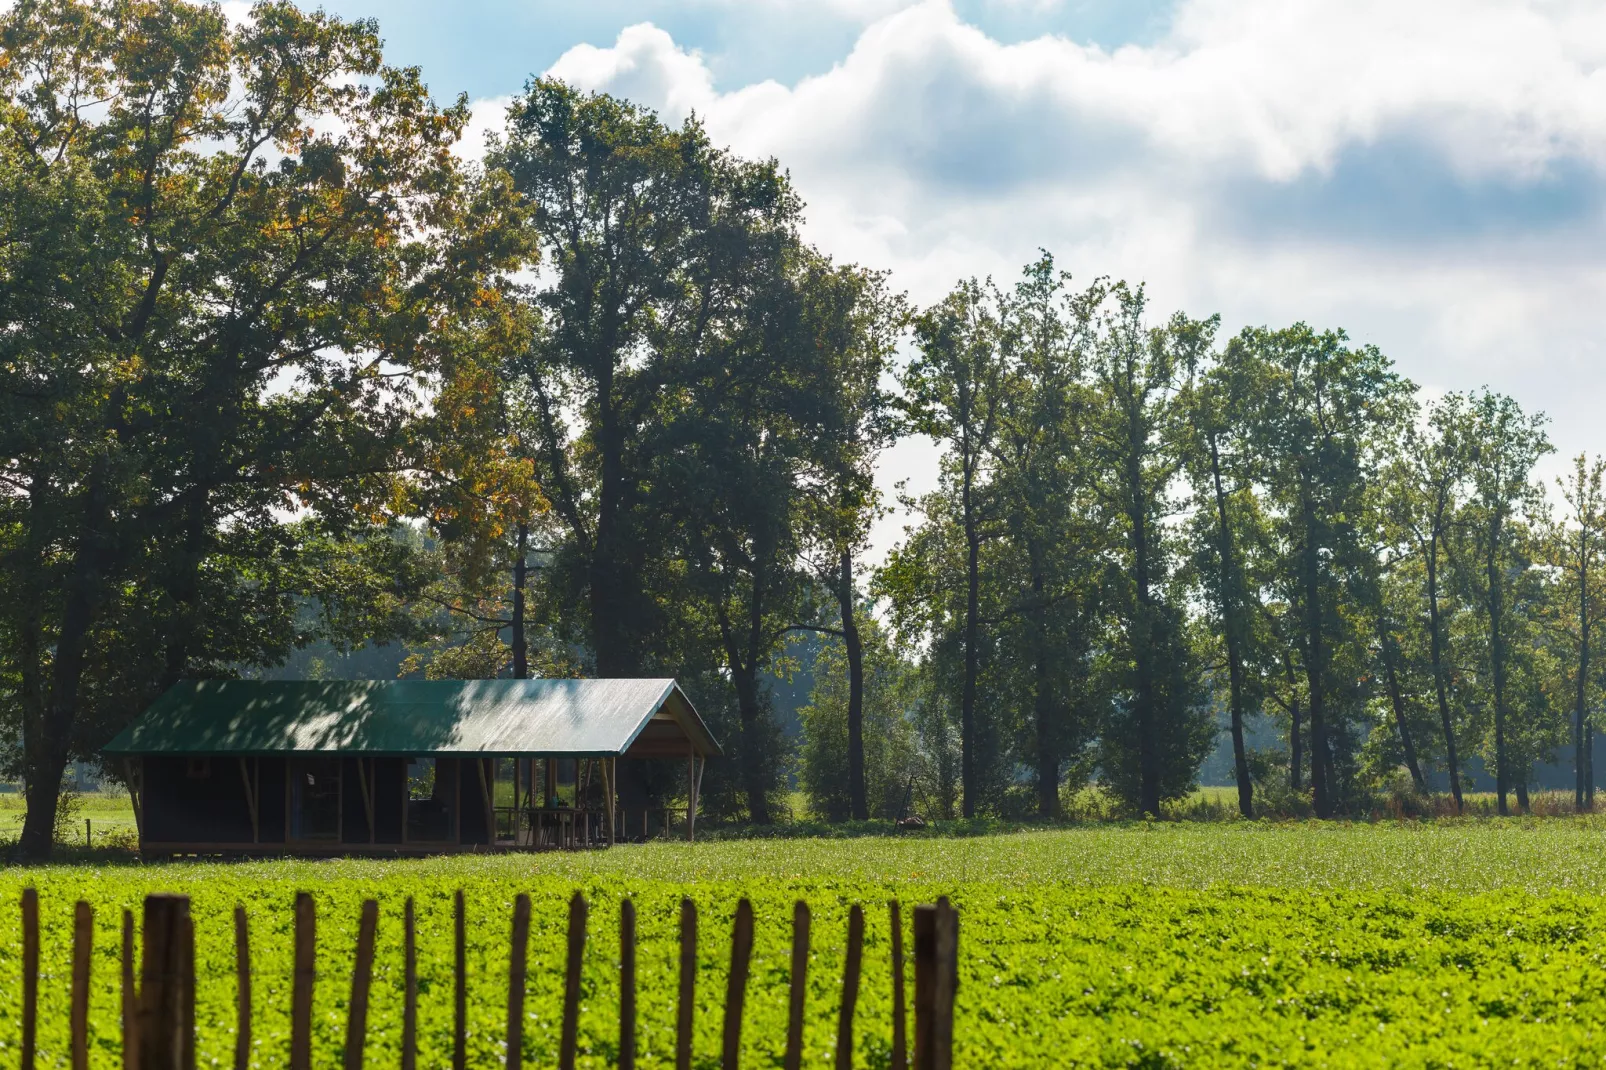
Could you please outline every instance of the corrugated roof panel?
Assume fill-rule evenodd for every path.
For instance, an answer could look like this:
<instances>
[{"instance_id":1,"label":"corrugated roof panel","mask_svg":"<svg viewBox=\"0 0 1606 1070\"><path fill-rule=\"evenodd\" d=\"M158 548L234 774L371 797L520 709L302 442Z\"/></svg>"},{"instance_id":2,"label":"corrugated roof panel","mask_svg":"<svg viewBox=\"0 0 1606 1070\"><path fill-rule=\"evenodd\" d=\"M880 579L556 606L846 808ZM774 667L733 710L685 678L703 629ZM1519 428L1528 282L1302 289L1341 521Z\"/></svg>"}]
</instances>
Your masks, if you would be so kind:
<instances>
[{"instance_id":1,"label":"corrugated roof panel","mask_svg":"<svg viewBox=\"0 0 1606 1070\"><path fill-rule=\"evenodd\" d=\"M475 753L595 756L621 754L659 710L668 709L700 753L718 756L720 747L672 679L531 680L318 682L292 681L185 681L174 686L103 749L108 754L265 754L303 752L371 754Z\"/></svg>"}]
</instances>

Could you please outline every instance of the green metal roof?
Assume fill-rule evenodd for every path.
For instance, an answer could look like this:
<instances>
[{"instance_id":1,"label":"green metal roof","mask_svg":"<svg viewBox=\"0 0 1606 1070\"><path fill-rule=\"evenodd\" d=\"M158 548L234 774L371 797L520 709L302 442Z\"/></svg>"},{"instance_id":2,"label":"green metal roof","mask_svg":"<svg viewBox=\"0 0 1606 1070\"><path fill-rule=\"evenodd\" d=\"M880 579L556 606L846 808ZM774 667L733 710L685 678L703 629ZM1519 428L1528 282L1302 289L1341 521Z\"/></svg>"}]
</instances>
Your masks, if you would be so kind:
<instances>
[{"instance_id":1,"label":"green metal roof","mask_svg":"<svg viewBox=\"0 0 1606 1070\"><path fill-rule=\"evenodd\" d=\"M132 756L151 754L261 755L311 752L376 755L467 754L598 757L622 755L660 712L680 728L701 756L720 756L721 749L673 679L557 679L551 680L407 681L180 681L102 750L109 755Z\"/></svg>"}]
</instances>

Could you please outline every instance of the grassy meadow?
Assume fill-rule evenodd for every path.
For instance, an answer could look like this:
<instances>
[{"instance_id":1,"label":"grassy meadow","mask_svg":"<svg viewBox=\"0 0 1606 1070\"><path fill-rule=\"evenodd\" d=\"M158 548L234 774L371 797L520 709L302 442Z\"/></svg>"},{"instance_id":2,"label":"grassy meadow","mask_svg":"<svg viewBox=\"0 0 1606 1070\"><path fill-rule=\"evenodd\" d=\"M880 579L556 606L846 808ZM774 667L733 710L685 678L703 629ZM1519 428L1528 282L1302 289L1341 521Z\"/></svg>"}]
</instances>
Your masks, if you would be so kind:
<instances>
[{"instance_id":1,"label":"grassy meadow","mask_svg":"<svg viewBox=\"0 0 1606 1070\"><path fill-rule=\"evenodd\" d=\"M244 903L253 923L257 1065L282 1065L288 1026L291 906L296 890L312 891L319 907L318 1065L339 1066L350 960L361 899L378 898L382 919L367 1058L372 1066L394 1066L400 1025L400 920L405 897L414 897L419 916L422 1066L443 1065L449 1050L452 891L468 895L472 1065L502 1064L510 902L522 890L534 898L525 1065L553 1065L556 1055L567 897L579 888L593 905L580 1040L583 1066L614 1064L618 901L629 895L640 911L641 1066L671 1066L677 901L688 894L702 910L697 1065L715 1066L731 913L742 895L755 903L757 938L746 1021L744 1066L777 1066L785 1026L790 903L804 897L815 910L806 1063L824 1066L833 1055L847 909L857 901L867 909L866 960L854 1065L888 1066L890 1039L889 897L911 904L950 894L962 912L958 1066L1351 1066L1596 1065L1606 1036L1606 819L1586 817L1357 824L1156 822L965 837L739 840L699 844L659 843L577 855L457 856L423 860L131 863L113 851L69 852L84 860L32 870L0 869L0 899L13 904L26 884L40 888L44 933L42 1066L65 1066L71 904L81 896L96 905L92 1063L114 1066L118 1049L116 967L120 911L155 889L190 893L198 931L200 1065L228 1065L233 1049L232 907ZM0 915L0 1050L17 1044L19 928L14 908Z\"/></svg>"}]
</instances>

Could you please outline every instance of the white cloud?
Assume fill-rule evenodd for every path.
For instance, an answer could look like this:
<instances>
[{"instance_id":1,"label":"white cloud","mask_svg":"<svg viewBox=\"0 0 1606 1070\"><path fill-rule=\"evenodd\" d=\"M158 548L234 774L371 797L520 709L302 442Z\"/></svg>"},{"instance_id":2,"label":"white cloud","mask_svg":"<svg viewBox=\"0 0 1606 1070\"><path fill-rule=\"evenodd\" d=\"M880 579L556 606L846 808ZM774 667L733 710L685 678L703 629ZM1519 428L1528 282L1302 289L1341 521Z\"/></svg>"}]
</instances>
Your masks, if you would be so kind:
<instances>
[{"instance_id":1,"label":"white cloud","mask_svg":"<svg viewBox=\"0 0 1606 1070\"><path fill-rule=\"evenodd\" d=\"M1157 310L1221 311L1228 327L1303 319L1381 346L1429 389L1495 386L1551 413L1562 450L1606 449L1590 399L1606 388L1598 321L1606 275L1606 5L1557 0L1182 0L1168 35L1153 45L1107 51L1054 35L1006 45L961 21L941 0L929 0L868 22L851 53L831 70L788 86L768 81L719 92L705 60L648 23L625 29L612 47L576 46L551 71L583 87L628 95L676 122L695 109L716 140L747 156L777 156L809 203L808 236L836 257L889 268L918 301L932 301L965 274L1012 276L1040 245L1084 278L1103 273L1147 280ZM887 478L929 478L929 456L893 465Z\"/></svg>"}]
</instances>

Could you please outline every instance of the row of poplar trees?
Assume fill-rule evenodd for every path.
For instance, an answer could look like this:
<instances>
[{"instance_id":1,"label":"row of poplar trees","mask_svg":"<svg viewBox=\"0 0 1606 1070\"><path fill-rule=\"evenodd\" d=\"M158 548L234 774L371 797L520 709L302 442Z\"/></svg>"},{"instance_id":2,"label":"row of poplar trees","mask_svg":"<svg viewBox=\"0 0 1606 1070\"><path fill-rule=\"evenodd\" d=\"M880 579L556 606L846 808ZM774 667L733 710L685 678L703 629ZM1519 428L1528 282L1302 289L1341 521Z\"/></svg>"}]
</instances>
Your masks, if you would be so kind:
<instances>
[{"instance_id":1,"label":"row of poplar trees","mask_svg":"<svg viewBox=\"0 0 1606 1070\"><path fill-rule=\"evenodd\" d=\"M1354 807L1388 769L1457 777L1476 751L1522 803L1534 769L1571 736L1587 796L1602 469L1580 463L1557 520L1531 474L1546 446L1540 423L1497 394L1451 395L1425 408L1380 353L1301 326L1218 339L1215 320L1150 320L1141 289L1101 280L1076 289L1045 255L1010 288L966 281L933 307L915 311L882 273L836 264L800 239L801 203L777 162L742 160L714 146L694 119L675 129L630 103L537 78L513 103L482 164L463 162L467 102L436 103L418 70L385 65L376 26L266 1L233 24L211 5L21 0L0 16L0 699L9 772L27 785L22 856L50 854L61 779L177 679L247 674L280 665L308 645L405 644L408 670L435 676L676 676L728 745L705 790L718 811L770 822L795 774L831 817L897 816L912 804L970 815L1030 807L1052 817L1070 789L1091 781L1147 813L1188 790L1227 719L1244 812L1281 784L1325 815ZM937 490L915 501L908 535L879 569L865 567L880 455L900 436L928 436L943 449ZM800 747L783 731L774 707L804 637L816 683ZM1244 726L1271 718L1288 745L1251 751Z\"/></svg>"}]
</instances>

